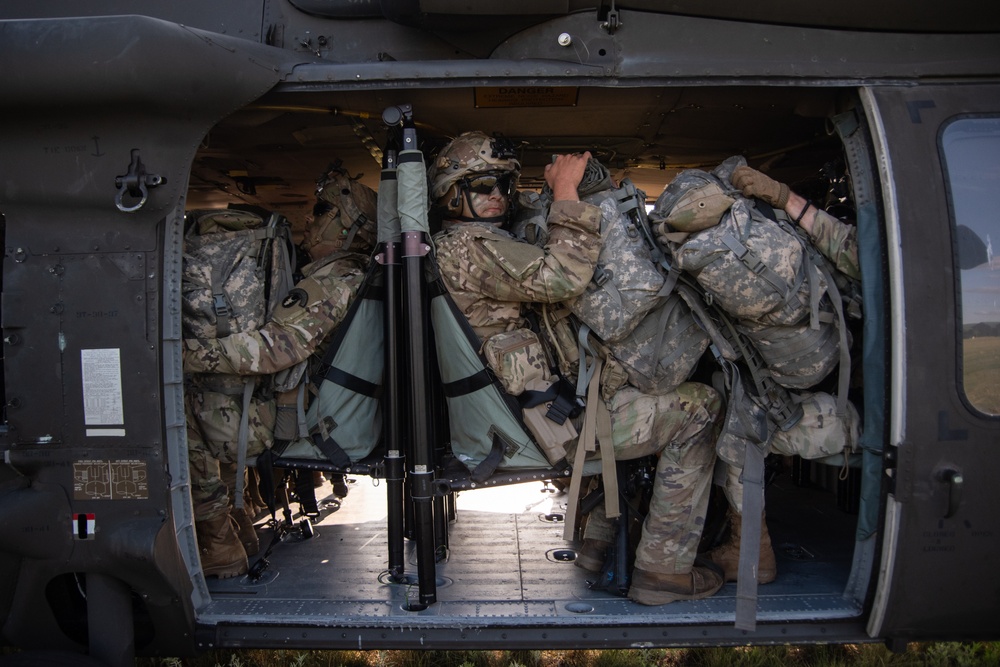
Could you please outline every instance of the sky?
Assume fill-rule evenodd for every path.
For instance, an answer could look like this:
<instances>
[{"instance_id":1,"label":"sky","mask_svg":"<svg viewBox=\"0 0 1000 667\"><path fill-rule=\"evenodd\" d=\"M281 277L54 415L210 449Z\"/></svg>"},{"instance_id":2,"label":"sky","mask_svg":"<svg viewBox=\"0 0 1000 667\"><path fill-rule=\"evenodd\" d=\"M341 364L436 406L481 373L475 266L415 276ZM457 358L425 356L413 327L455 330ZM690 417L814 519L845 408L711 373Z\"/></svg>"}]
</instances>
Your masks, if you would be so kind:
<instances>
[{"instance_id":1,"label":"sky","mask_svg":"<svg viewBox=\"0 0 1000 667\"><path fill-rule=\"evenodd\" d=\"M974 268L960 271L963 323L1000 322L1000 229L1000 198L996 197L1000 189L1000 118L966 118L951 123L942 134L942 143L956 223L971 228L987 247L987 261Z\"/></svg>"}]
</instances>

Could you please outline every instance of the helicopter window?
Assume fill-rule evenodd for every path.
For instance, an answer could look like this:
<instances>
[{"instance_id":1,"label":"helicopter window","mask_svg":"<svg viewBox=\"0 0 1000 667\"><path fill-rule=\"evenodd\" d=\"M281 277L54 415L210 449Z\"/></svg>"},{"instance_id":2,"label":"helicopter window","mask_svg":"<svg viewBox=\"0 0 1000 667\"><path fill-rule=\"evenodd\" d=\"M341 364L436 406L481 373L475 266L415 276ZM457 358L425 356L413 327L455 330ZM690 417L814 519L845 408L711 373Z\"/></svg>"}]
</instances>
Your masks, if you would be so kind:
<instances>
[{"instance_id":1,"label":"helicopter window","mask_svg":"<svg viewBox=\"0 0 1000 667\"><path fill-rule=\"evenodd\" d=\"M1000 241L1000 223L994 202L995 193L1000 185L1000 118L961 118L952 122L943 131L942 140L954 225L955 253L959 269L959 318L962 334L962 382L967 399L977 409L990 415L1000 415L1000 259L995 254L992 244L993 237Z\"/></svg>"}]
</instances>

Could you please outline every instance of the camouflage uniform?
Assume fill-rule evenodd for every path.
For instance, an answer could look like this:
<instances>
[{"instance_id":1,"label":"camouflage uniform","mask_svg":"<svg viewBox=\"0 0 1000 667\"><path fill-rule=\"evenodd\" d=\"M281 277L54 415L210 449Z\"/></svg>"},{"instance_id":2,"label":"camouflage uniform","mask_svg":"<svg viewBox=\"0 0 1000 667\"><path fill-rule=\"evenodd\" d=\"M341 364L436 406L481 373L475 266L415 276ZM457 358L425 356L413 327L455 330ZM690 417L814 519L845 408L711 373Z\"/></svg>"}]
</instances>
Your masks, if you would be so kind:
<instances>
[{"instance_id":1,"label":"camouflage uniform","mask_svg":"<svg viewBox=\"0 0 1000 667\"><path fill-rule=\"evenodd\" d=\"M579 295L591 280L600 247L600 209L582 202L561 201L553 203L548 217L549 239L544 250L516 239L511 235L491 225L472 222L447 225L446 229L435 237L438 263L442 277L454 301L481 339L525 325L521 307L525 302L556 303Z\"/></svg>"},{"instance_id":2,"label":"camouflage uniform","mask_svg":"<svg viewBox=\"0 0 1000 667\"><path fill-rule=\"evenodd\" d=\"M646 572L662 574L684 574L692 570L705 521L715 459L715 444L721 401L716 391L702 383L685 382L666 395L651 396L629 386L622 388L607 402L611 414L613 443L616 459L626 460L659 454L648 514L643 525L642 536L636 550L635 567ZM584 533L585 539L613 542L614 532L600 504L589 518Z\"/></svg>"},{"instance_id":3,"label":"camouflage uniform","mask_svg":"<svg viewBox=\"0 0 1000 667\"><path fill-rule=\"evenodd\" d=\"M856 226L844 223L821 209L816 209L815 221L809 234L811 240L818 250L833 262L837 269L852 279L861 280L861 273L859 267Z\"/></svg>"},{"instance_id":4,"label":"camouflage uniform","mask_svg":"<svg viewBox=\"0 0 1000 667\"><path fill-rule=\"evenodd\" d=\"M197 521L209 519L229 511L228 489L221 479L219 462L236 463L237 453L236 432L242 412L242 387L244 381L259 381L255 376L268 375L290 367L318 352L318 347L342 320L362 280L367 262L366 255L340 252L308 265L302 270L305 276L275 310L271 320L258 330L242 332L218 339L185 339L184 371L193 374L191 388L187 393L188 440L192 495ZM249 414L250 430L247 457L258 455L273 444L276 410L273 400L254 399ZM212 389L227 383L236 387L235 391L221 393Z\"/></svg>"},{"instance_id":5,"label":"camouflage uniform","mask_svg":"<svg viewBox=\"0 0 1000 667\"><path fill-rule=\"evenodd\" d=\"M551 205L548 220L549 239L544 250L516 239L490 225L471 223L452 224L435 238L440 275L462 313L482 339L524 325L522 310L529 302L558 303L580 294L590 282L599 252L600 209L582 202L557 201ZM649 572L669 574L690 572L705 516L714 460L714 442L721 401L712 388L687 382L665 396L649 396L632 387L623 387L607 401L612 420L613 442L617 458L627 459L660 453L650 511L637 552L636 565ZM612 532L607 520L598 515L588 522L588 529L603 539Z\"/></svg>"},{"instance_id":6,"label":"camouflage uniform","mask_svg":"<svg viewBox=\"0 0 1000 667\"><path fill-rule=\"evenodd\" d=\"M836 397L826 393L799 392L794 399L802 404L803 416L789 431L776 430L770 442L770 452L788 456L797 455L805 459L818 459L844 452L845 456L858 450L861 425L859 415L853 404L847 402L847 414L838 418ZM740 480L741 470L728 465L724 490L730 506L742 516L742 500L743 486Z\"/></svg>"}]
</instances>

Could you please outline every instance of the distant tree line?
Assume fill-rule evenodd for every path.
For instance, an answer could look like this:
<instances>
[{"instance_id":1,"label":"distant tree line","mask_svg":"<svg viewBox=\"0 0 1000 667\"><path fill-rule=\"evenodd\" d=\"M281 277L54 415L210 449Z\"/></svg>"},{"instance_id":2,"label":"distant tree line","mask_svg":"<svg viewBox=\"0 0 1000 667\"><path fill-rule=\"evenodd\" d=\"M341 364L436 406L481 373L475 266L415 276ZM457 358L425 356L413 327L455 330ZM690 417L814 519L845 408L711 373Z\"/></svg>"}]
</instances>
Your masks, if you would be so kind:
<instances>
[{"instance_id":1,"label":"distant tree line","mask_svg":"<svg viewBox=\"0 0 1000 667\"><path fill-rule=\"evenodd\" d=\"M1000 322L968 324L963 326L963 338L967 339L977 337L1000 336Z\"/></svg>"}]
</instances>

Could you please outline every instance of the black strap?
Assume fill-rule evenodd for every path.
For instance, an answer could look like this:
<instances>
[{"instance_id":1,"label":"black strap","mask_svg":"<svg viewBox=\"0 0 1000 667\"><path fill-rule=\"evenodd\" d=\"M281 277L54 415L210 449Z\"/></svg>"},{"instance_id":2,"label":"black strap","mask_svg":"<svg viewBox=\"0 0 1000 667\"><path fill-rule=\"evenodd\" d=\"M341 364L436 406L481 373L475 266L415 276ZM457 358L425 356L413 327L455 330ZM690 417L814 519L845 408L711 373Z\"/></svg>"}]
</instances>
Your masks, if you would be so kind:
<instances>
[{"instance_id":1,"label":"black strap","mask_svg":"<svg viewBox=\"0 0 1000 667\"><path fill-rule=\"evenodd\" d=\"M351 374L338 368L329 367L324 374L323 378L341 386L363 395L376 398L380 396L381 392L381 385L373 383Z\"/></svg>"},{"instance_id":2,"label":"black strap","mask_svg":"<svg viewBox=\"0 0 1000 667\"><path fill-rule=\"evenodd\" d=\"M473 481L481 484L491 477L503 459L506 448L498 433L493 433L493 439L490 454L478 465L471 472L470 476Z\"/></svg>"},{"instance_id":3,"label":"black strap","mask_svg":"<svg viewBox=\"0 0 1000 667\"><path fill-rule=\"evenodd\" d=\"M445 397L452 398L460 396L467 395L491 385L494 380L493 376L488 369L484 368L473 375L446 383L443 383L443 393Z\"/></svg>"},{"instance_id":4,"label":"black strap","mask_svg":"<svg viewBox=\"0 0 1000 667\"><path fill-rule=\"evenodd\" d=\"M556 400L558 396L558 387L557 383L553 383L550 387L543 391L539 390L526 390L516 397L523 409L528 409L533 408L543 403Z\"/></svg>"},{"instance_id":5,"label":"black strap","mask_svg":"<svg viewBox=\"0 0 1000 667\"><path fill-rule=\"evenodd\" d=\"M315 446L320 449L327 459L337 467L344 468L351 466L352 462L350 458L342 448L331 438L323 438L321 434L317 432L312 434L312 439Z\"/></svg>"}]
</instances>

